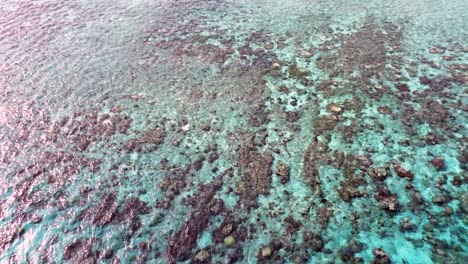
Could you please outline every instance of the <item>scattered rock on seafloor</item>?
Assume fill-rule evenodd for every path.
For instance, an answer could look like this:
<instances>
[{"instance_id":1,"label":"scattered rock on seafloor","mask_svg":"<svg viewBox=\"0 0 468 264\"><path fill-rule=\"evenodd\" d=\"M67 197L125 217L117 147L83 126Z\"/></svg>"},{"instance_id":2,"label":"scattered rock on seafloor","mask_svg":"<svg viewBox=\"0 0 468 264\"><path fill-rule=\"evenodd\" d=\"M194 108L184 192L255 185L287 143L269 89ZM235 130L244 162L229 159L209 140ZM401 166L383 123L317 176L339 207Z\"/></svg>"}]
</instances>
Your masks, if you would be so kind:
<instances>
[{"instance_id":1,"label":"scattered rock on seafloor","mask_svg":"<svg viewBox=\"0 0 468 264\"><path fill-rule=\"evenodd\" d=\"M337 104L333 103L329 104L328 103L327 108L328 110L335 114L337 114L341 113L343 109L342 108L342 107Z\"/></svg>"},{"instance_id":2,"label":"scattered rock on seafloor","mask_svg":"<svg viewBox=\"0 0 468 264\"><path fill-rule=\"evenodd\" d=\"M271 256L273 252L272 248L268 246L265 247L264 246L261 250L261 253L262 257L267 258Z\"/></svg>"},{"instance_id":3,"label":"scattered rock on seafloor","mask_svg":"<svg viewBox=\"0 0 468 264\"><path fill-rule=\"evenodd\" d=\"M440 103L437 101L430 99L424 105L423 112L425 120L426 121L430 124L434 126L441 126L448 119L450 115L450 111L448 109L445 105Z\"/></svg>"},{"instance_id":4,"label":"scattered rock on seafloor","mask_svg":"<svg viewBox=\"0 0 468 264\"><path fill-rule=\"evenodd\" d=\"M176 233L169 239L168 244L166 251L168 258L171 263L175 261L182 261L187 259L196 241L203 230L208 226L209 222L210 215L203 212L201 213L193 213L190 218L178 232Z\"/></svg>"},{"instance_id":5,"label":"scattered rock on seafloor","mask_svg":"<svg viewBox=\"0 0 468 264\"><path fill-rule=\"evenodd\" d=\"M410 171L405 169L401 166L400 165L396 165L394 168L397 175L402 178L407 178L405 179L411 180L414 176L414 174Z\"/></svg>"},{"instance_id":6,"label":"scattered rock on seafloor","mask_svg":"<svg viewBox=\"0 0 468 264\"><path fill-rule=\"evenodd\" d=\"M102 196L100 203L94 207L90 207L88 210L84 211L78 216L80 220L91 219L93 224L100 227L108 224L116 218L118 211L118 205L116 195L114 192L108 192Z\"/></svg>"},{"instance_id":7,"label":"scattered rock on seafloor","mask_svg":"<svg viewBox=\"0 0 468 264\"><path fill-rule=\"evenodd\" d=\"M434 54L441 54L445 52L445 48L437 47L433 47L429 48L429 53Z\"/></svg>"},{"instance_id":8,"label":"scattered rock on seafloor","mask_svg":"<svg viewBox=\"0 0 468 264\"><path fill-rule=\"evenodd\" d=\"M234 245L235 241L234 237L230 235L231 236L227 236L224 240L224 244L228 247L230 247Z\"/></svg>"},{"instance_id":9,"label":"scattered rock on seafloor","mask_svg":"<svg viewBox=\"0 0 468 264\"><path fill-rule=\"evenodd\" d=\"M301 55L307 58L309 58L313 56L313 53L311 51L307 50L301 50Z\"/></svg>"},{"instance_id":10,"label":"scattered rock on seafloor","mask_svg":"<svg viewBox=\"0 0 468 264\"><path fill-rule=\"evenodd\" d=\"M268 123L269 120L267 111L266 110L265 106L257 106L259 107L255 107L255 108L250 115L249 120L249 124L250 124L255 127L258 127L264 124Z\"/></svg>"},{"instance_id":11,"label":"scattered rock on seafloor","mask_svg":"<svg viewBox=\"0 0 468 264\"><path fill-rule=\"evenodd\" d=\"M400 221L400 226L402 230L407 231L413 231L416 227L411 221L409 218L402 218Z\"/></svg>"},{"instance_id":12,"label":"scattered rock on seafloor","mask_svg":"<svg viewBox=\"0 0 468 264\"><path fill-rule=\"evenodd\" d=\"M355 239L352 239L348 244L347 246L339 250L338 252L342 260L347 263L363 263L361 258L356 257L355 255L365 249L367 246Z\"/></svg>"},{"instance_id":13,"label":"scattered rock on seafloor","mask_svg":"<svg viewBox=\"0 0 468 264\"><path fill-rule=\"evenodd\" d=\"M367 172L371 178L378 181L382 181L386 179L389 175L389 168L383 167L380 167L376 168L370 168Z\"/></svg>"},{"instance_id":14,"label":"scattered rock on seafloor","mask_svg":"<svg viewBox=\"0 0 468 264\"><path fill-rule=\"evenodd\" d=\"M193 162L192 163L192 167L197 171L199 171L203 166L204 160L205 162L205 157L202 155L198 157L198 159Z\"/></svg>"},{"instance_id":15,"label":"scattered rock on seafloor","mask_svg":"<svg viewBox=\"0 0 468 264\"><path fill-rule=\"evenodd\" d=\"M195 260L201 263L202 263L206 262L209 258L209 254L206 250L202 250L198 252L195 257Z\"/></svg>"},{"instance_id":16,"label":"scattered rock on seafloor","mask_svg":"<svg viewBox=\"0 0 468 264\"><path fill-rule=\"evenodd\" d=\"M341 198L346 202L350 202L355 198L365 197L366 193L362 192L357 188L360 186L354 184L353 182L348 182L344 181L340 183L341 188L338 188L337 190Z\"/></svg>"},{"instance_id":17,"label":"scattered rock on seafloor","mask_svg":"<svg viewBox=\"0 0 468 264\"><path fill-rule=\"evenodd\" d=\"M120 105L115 105L117 106L113 106L111 109L111 112L116 113L121 113L123 111L123 107Z\"/></svg>"},{"instance_id":18,"label":"scattered rock on seafloor","mask_svg":"<svg viewBox=\"0 0 468 264\"><path fill-rule=\"evenodd\" d=\"M422 84L427 85L431 83L431 81L428 77L424 76L423 76L419 78L419 82Z\"/></svg>"},{"instance_id":19,"label":"scattered rock on seafloor","mask_svg":"<svg viewBox=\"0 0 468 264\"><path fill-rule=\"evenodd\" d=\"M412 201L416 204L420 205L423 204L424 200L422 194L419 192L414 192L412 196Z\"/></svg>"},{"instance_id":20,"label":"scattered rock on seafloor","mask_svg":"<svg viewBox=\"0 0 468 264\"><path fill-rule=\"evenodd\" d=\"M219 154L217 152L213 152L209 155L208 160L211 164L212 163L218 159L219 158Z\"/></svg>"},{"instance_id":21,"label":"scattered rock on seafloor","mask_svg":"<svg viewBox=\"0 0 468 264\"><path fill-rule=\"evenodd\" d=\"M210 205L210 212L214 215L216 215L220 213L224 208L224 203L222 199L216 198L215 198Z\"/></svg>"},{"instance_id":22,"label":"scattered rock on seafloor","mask_svg":"<svg viewBox=\"0 0 468 264\"><path fill-rule=\"evenodd\" d=\"M321 131L326 131L333 130L333 129L336 125L338 122L338 118L334 115L320 115L322 116L318 116L314 121L314 131L317 131L318 134Z\"/></svg>"},{"instance_id":23,"label":"scattered rock on seafloor","mask_svg":"<svg viewBox=\"0 0 468 264\"><path fill-rule=\"evenodd\" d=\"M307 246L308 247L317 252L319 252L323 250L325 245L323 238L318 234L310 232L311 231L305 231L303 234L303 238L304 242Z\"/></svg>"},{"instance_id":24,"label":"scattered rock on seafloor","mask_svg":"<svg viewBox=\"0 0 468 264\"><path fill-rule=\"evenodd\" d=\"M368 168L373 164L371 158L369 156L363 155L359 155L361 156L355 156L354 158L358 163L360 169L365 171Z\"/></svg>"},{"instance_id":25,"label":"scattered rock on seafloor","mask_svg":"<svg viewBox=\"0 0 468 264\"><path fill-rule=\"evenodd\" d=\"M441 158L435 158L431 160L432 165L439 171L445 170L446 166L445 161Z\"/></svg>"},{"instance_id":26,"label":"scattered rock on seafloor","mask_svg":"<svg viewBox=\"0 0 468 264\"><path fill-rule=\"evenodd\" d=\"M377 109L378 112L385 115L391 115L393 112L391 108L387 106L379 106Z\"/></svg>"},{"instance_id":27,"label":"scattered rock on seafloor","mask_svg":"<svg viewBox=\"0 0 468 264\"><path fill-rule=\"evenodd\" d=\"M461 186L463 183L463 181L461 177L459 176L454 176L452 180L452 184L455 186Z\"/></svg>"},{"instance_id":28,"label":"scattered rock on seafloor","mask_svg":"<svg viewBox=\"0 0 468 264\"><path fill-rule=\"evenodd\" d=\"M288 111L284 112L286 116L286 120L289 122L293 122L297 121L300 117L300 113L299 115L298 112L292 111Z\"/></svg>"},{"instance_id":29,"label":"scattered rock on seafloor","mask_svg":"<svg viewBox=\"0 0 468 264\"><path fill-rule=\"evenodd\" d=\"M288 67L288 74L290 78L299 78L304 77L310 74L311 72L308 70L300 68L297 65L293 64Z\"/></svg>"},{"instance_id":30,"label":"scattered rock on seafloor","mask_svg":"<svg viewBox=\"0 0 468 264\"><path fill-rule=\"evenodd\" d=\"M390 258L384 250L380 248L375 248L373 251L374 258L371 263L374 264L390 264L391 262Z\"/></svg>"},{"instance_id":31,"label":"scattered rock on seafloor","mask_svg":"<svg viewBox=\"0 0 468 264\"><path fill-rule=\"evenodd\" d=\"M278 91L284 94L288 94L289 92L289 88L287 87L288 86L282 85L278 87Z\"/></svg>"},{"instance_id":32,"label":"scattered rock on seafloor","mask_svg":"<svg viewBox=\"0 0 468 264\"><path fill-rule=\"evenodd\" d=\"M324 227L327 225L330 220L331 217L333 217L333 210L330 208L326 206L321 206L323 207L318 207L316 210L316 217L317 223Z\"/></svg>"},{"instance_id":33,"label":"scattered rock on seafloor","mask_svg":"<svg viewBox=\"0 0 468 264\"><path fill-rule=\"evenodd\" d=\"M265 45L264 48L268 50L274 49L272 48L274 47L273 44L269 43Z\"/></svg>"},{"instance_id":34,"label":"scattered rock on seafloor","mask_svg":"<svg viewBox=\"0 0 468 264\"><path fill-rule=\"evenodd\" d=\"M468 212L468 192L463 192L458 199L460 201L460 205L459 206L461 211L465 214L467 214ZM468 218L468 217L465 217L465 219Z\"/></svg>"},{"instance_id":35,"label":"scattered rock on seafloor","mask_svg":"<svg viewBox=\"0 0 468 264\"><path fill-rule=\"evenodd\" d=\"M284 221L284 223L286 227L286 231L288 234L292 234L298 231L302 225L303 224L295 219L290 215L291 216L286 217Z\"/></svg>"},{"instance_id":36,"label":"scattered rock on seafloor","mask_svg":"<svg viewBox=\"0 0 468 264\"><path fill-rule=\"evenodd\" d=\"M396 83L396 88L401 92L410 92L410 90L407 84L403 83L398 83L397 85Z\"/></svg>"},{"instance_id":37,"label":"scattered rock on seafloor","mask_svg":"<svg viewBox=\"0 0 468 264\"><path fill-rule=\"evenodd\" d=\"M286 163L282 162L279 162L279 163L276 170L275 174L279 176L280 176L280 182L283 184L287 183L289 180L289 175L290 171L289 167Z\"/></svg>"},{"instance_id":38,"label":"scattered rock on seafloor","mask_svg":"<svg viewBox=\"0 0 468 264\"><path fill-rule=\"evenodd\" d=\"M378 190L376 194L374 194L374 198L379 202L379 206L383 209L394 212L398 210L399 205L396 194L391 193L387 188Z\"/></svg>"},{"instance_id":39,"label":"scattered rock on seafloor","mask_svg":"<svg viewBox=\"0 0 468 264\"><path fill-rule=\"evenodd\" d=\"M221 229L221 234L227 236L231 234L234 228L233 224L231 223L226 223Z\"/></svg>"},{"instance_id":40,"label":"scattered rock on seafloor","mask_svg":"<svg viewBox=\"0 0 468 264\"><path fill-rule=\"evenodd\" d=\"M449 201L448 200L444 195L436 195L432 198L432 202L438 205L441 205Z\"/></svg>"}]
</instances>

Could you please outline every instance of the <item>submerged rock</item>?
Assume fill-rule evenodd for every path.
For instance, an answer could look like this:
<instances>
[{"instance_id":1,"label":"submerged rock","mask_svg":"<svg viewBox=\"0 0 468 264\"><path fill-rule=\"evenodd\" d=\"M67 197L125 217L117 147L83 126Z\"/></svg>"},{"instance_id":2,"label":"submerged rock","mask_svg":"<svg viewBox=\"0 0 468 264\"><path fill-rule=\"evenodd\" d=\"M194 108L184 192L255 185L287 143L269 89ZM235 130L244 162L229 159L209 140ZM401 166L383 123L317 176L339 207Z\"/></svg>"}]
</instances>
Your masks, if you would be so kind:
<instances>
[{"instance_id":1,"label":"submerged rock","mask_svg":"<svg viewBox=\"0 0 468 264\"><path fill-rule=\"evenodd\" d=\"M210 256L208 252L206 250L202 250L200 251L196 254L195 259L196 261L202 263L207 262Z\"/></svg>"},{"instance_id":2,"label":"submerged rock","mask_svg":"<svg viewBox=\"0 0 468 264\"><path fill-rule=\"evenodd\" d=\"M265 124L269 122L269 118L265 106L261 105L263 106L254 107L256 108L250 113L249 122L252 126L257 127L258 127Z\"/></svg>"},{"instance_id":3,"label":"submerged rock","mask_svg":"<svg viewBox=\"0 0 468 264\"><path fill-rule=\"evenodd\" d=\"M320 115L322 116L318 116L314 121L314 131L319 134L323 131L328 131L333 130L338 122L338 118L334 115Z\"/></svg>"},{"instance_id":4,"label":"submerged rock","mask_svg":"<svg viewBox=\"0 0 468 264\"><path fill-rule=\"evenodd\" d=\"M446 165L444 160L441 158L435 158L431 160L432 165L439 171L445 170L446 169Z\"/></svg>"},{"instance_id":5,"label":"submerged rock","mask_svg":"<svg viewBox=\"0 0 468 264\"><path fill-rule=\"evenodd\" d=\"M282 66L278 63L276 62L272 64L272 69L275 70L279 70L281 67Z\"/></svg>"},{"instance_id":6,"label":"submerged rock","mask_svg":"<svg viewBox=\"0 0 468 264\"><path fill-rule=\"evenodd\" d=\"M284 114L286 118L287 121L289 122L293 122L297 121L301 117L299 113L294 111L285 111Z\"/></svg>"},{"instance_id":7,"label":"submerged rock","mask_svg":"<svg viewBox=\"0 0 468 264\"><path fill-rule=\"evenodd\" d=\"M468 192L463 192L465 193L461 194L459 198L460 204L459 206L461 211L465 214L467 214L468 212ZM466 216L464 219L468 220Z\"/></svg>"},{"instance_id":8,"label":"submerged rock","mask_svg":"<svg viewBox=\"0 0 468 264\"><path fill-rule=\"evenodd\" d=\"M431 83L431 81L428 77L424 76L423 76L419 78L420 83L423 84L427 85Z\"/></svg>"},{"instance_id":9,"label":"submerged rock","mask_svg":"<svg viewBox=\"0 0 468 264\"><path fill-rule=\"evenodd\" d=\"M452 182L453 185L456 186L461 186L464 182L460 176L454 176Z\"/></svg>"},{"instance_id":10,"label":"submerged rock","mask_svg":"<svg viewBox=\"0 0 468 264\"><path fill-rule=\"evenodd\" d=\"M436 195L432 198L432 202L438 205L442 205L448 202L447 196L446 198L444 195Z\"/></svg>"},{"instance_id":11,"label":"submerged rock","mask_svg":"<svg viewBox=\"0 0 468 264\"><path fill-rule=\"evenodd\" d=\"M389 168L385 167L380 167L376 168L370 168L367 172L371 178L375 180L382 181L386 179L389 175Z\"/></svg>"},{"instance_id":12,"label":"submerged rock","mask_svg":"<svg viewBox=\"0 0 468 264\"><path fill-rule=\"evenodd\" d=\"M390 258L384 250L380 248L375 248L373 251L374 258L371 263L372 264L390 264L391 262Z\"/></svg>"},{"instance_id":13,"label":"submerged rock","mask_svg":"<svg viewBox=\"0 0 468 264\"><path fill-rule=\"evenodd\" d=\"M216 198L215 198L210 205L210 212L214 215L216 215L220 213L224 208L224 203L222 199Z\"/></svg>"},{"instance_id":14,"label":"submerged rock","mask_svg":"<svg viewBox=\"0 0 468 264\"><path fill-rule=\"evenodd\" d=\"M289 181L290 175L290 171L289 166L285 163L280 161L275 172L276 175L280 176L280 182L283 184L287 183Z\"/></svg>"},{"instance_id":15,"label":"submerged rock","mask_svg":"<svg viewBox=\"0 0 468 264\"><path fill-rule=\"evenodd\" d=\"M306 231L303 234L303 238L304 242L307 246L308 247L317 252L323 251L325 244L323 239L319 234Z\"/></svg>"},{"instance_id":16,"label":"submerged rock","mask_svg":"<svg viewBox=\"0 0 468 264\"><path fill-rule=\"evenodd\" d=\"M234 245L235 241L234 237L230 235L231 236L227 236L224 240L224 244L228 247L230 247Z\"/></svg>"},{"instance_id":17,"label":"submerged rock","mask_svg":"<svg viewBox=\"0 0 468 264\"><path fill-rule=\"evenodd\" d=\"M332 104L328 104L327 107L328 110L335 114L337 114L341 113L343 109L342 108L342 107L337 104L331 103Z\"/></svg>"},{"instance_id":18,"label":"submerged rock","mask_svg":"<svg viewBox=\"0 0 468 264\"><path fill-rule=\"evenodd\" d=\"M318 207L316 210L316 217L317 223L324 227L327 225L330 219L333 215L333 210L325 206L322 207Z\"/></svg>"},{"instance_id":19,"label":"submerged rock","mask_svg":"<svg viewBox=\"0 0 468 264\"><path fill-rule=\"evenodd\" d=\"M306 76L310 74L311 72L308 70L300 68L297 65L293 64L288 67L288 74L290 78L301 78Z\"/></svg>"},{"instance_id":20,"label":"submerged rock","mask_svg":"<svg viewBox=\"0 0 468 264\"><path fill-rule=\"evenodd\" d=\"M424 106L423 112L424 116L424 120L426 121L433 126L440 126L444 123L446 122L450 115L450 112L447 107L437 101L430 99L432 100L428 100Z\"/></svg>"},{"instance_id":21,"label":"submerged rock","mask_svg":"<svg viewBox=\"0 0 468 264\"><path fill-rule=\"evenodd\" d=\"M394 168L396 173L399 177L408 179L409 180L413 179L414 175L411 171L405 169L401 166L400 165L396 165Z\"/></svg>"},{"instance_id":22,"label":"submerged rock","mask_svg":"<svg viewBox=\"0 0 468 264\"><path fill-rule=\"evenodd\" d=\"M412 196L412 200L415 204L419 205L423 204L424 200L422 194L418 192L414 192Z\"/></svg>"},{"instance_id":23,"label":"submerged rock","mask_svg":"<svg viewBox=\"0 0 468 264\"><path fill-rule=\"evenodd\" d=\"M360 191L357 187L347 184L347 182L341 182L340 186L342 187L336 190L338 191L338 192L343 201L347 202L351 202L354 198L357 198L364 197L366 194Z\"/></svg>"},{"instance_id":24,"label":"submerged rock","mask_svg":"<svg viewBox=\"0 0 468 264\"><path fill-rule=\"evenodd\" d=\"M288 216L284 221L284 223L286 227L286 231L288 234L292 234L298 231L302 225L302 223L298 221L291 216Z\"/></svg>"},{"instance_id":25,"label":"submerged rock","mask_svg":"<svg viewBox=\"0 0 468 264\"><path fill-rule=\"evenodd\" d=\"M388 189L380 189L374 196L375 199L379 202L379 206L383 209L394 212L398 210L399 205L396 194L391 193Z\"/></svg>"},{"instance_id":26,"label":"submerged rock","mask_svg":"<svg viewBox=\"0 0 468 264\"><path fill-rule=\"evenodd\" d=\"M445 52L445 48L437 47L433 47L429 48L428 52L432 54L441 54Z\"/></svg>"},{"instance_id":27,"label":"submerged rock","mask_svg":"<svg viewBox=\"0 0 468 264\"><path fill-rule=\"evenodd\" d=\"M272 248L271 248L268 246L264 247L261 250L261 254L263 258L267 258L271 256L273 252Z\"/></svg>"},{"instance_id":28,"label":"submerged rock","mask_svg":"<svg viewBox=\"0 0 468 264\"><path fill-rule=\"evenodd\" d=\"M301 50L300 54L305 57L308 58L312 57L313 55L313 51L312 53L310 49L308 50Z\"/></svg>"},{"instance_id":29,"label":"submerged rock","mask_svg":"<svg viewBox=\"0 0 468 264\"><path fill-rule=\"evenodd\" d=\"M398 83L397 85L396 83L396 88L401 92L409 92L410 90L407 84L403 83Z\"/></svg>"},{"instance_id":30,"label":"submerged rock","mask_svg":"<svg viewBox=\"0 0 468 264\"><path fill-rule=\"evenodd\" d=\"M193 162L192 161L192 166L195 170L196 171L200 171L203 166L204 160L205 162L205 158L202 154L198 159Z\"/></svg>"},{"instance_id":31,"label":"submerged rock","mask_svg":"<svg viewBox=\"0 0 468 264\"><path fill-rule=\"evenodd\" d=\"M210 154L208 158L208 162L211 163L215 162L219 157L219 154L217 152L214 152L210 153Z\"/></svg>"},{"instance_id":32,"label":"submerged rock","mask_svg":"<svg viewBox=\"0 0 468 264\"><path fill-rule=\"evenodd\" d=\"M288 94L289 92L290 91L288 87L284 85L282 85L278 87L278 91L284 94Z\"/></svg>"},{"instance_id":33,"label":"submerged rock","mask_svg":"<svg viewBox=\"0 0 468 264\"><path fill-rule=\"evenodd\" d=\"M355 256L358 253L365 249L367 246L355 239L352 239L346 247L339 250L339 254L340 254L342 260L347 263L363 263L362 259Z\"/></svg>"},{"instance_id":34,"label":"submerged rock","mask_svg":"<svg viewBox=\"0 0 468 264\"><path fill-rule=\"evenodd\" d=\"M362 156L355 156L354 158L358 163L360 169L365 171L366 170L370 167L373 163L370 157L365 155L360 155Z\"/></svg>"},{"instance_id":35,"label":"submerged rock","mask_svg":"<svg viewBox=\"0 0 468 264\"><path fill-rule=\"evenodd\" d=\"M400 226L402 230L407 231L414 231L416 227L411 221L409 218L402 218L400 221Z\"/></svg>"}]
</instances>

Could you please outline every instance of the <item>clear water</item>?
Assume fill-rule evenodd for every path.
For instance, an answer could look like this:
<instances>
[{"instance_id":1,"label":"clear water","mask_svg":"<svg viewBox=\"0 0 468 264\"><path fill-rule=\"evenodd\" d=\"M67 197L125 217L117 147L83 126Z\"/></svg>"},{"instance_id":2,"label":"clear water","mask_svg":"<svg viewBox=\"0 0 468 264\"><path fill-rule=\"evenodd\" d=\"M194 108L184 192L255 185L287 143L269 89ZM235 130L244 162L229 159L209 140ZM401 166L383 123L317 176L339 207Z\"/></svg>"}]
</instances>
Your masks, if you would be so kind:
<instances>
[{"instance_id":1,"label":"clear water","mask_svg":"<svg viewBox=\"0 0 468 264\"><path fill-rule=\"evenodd\" d=\"M459 0L372 1L266 0L182 0L23 1L2 0L0 6L0 263L432 263L468 263L467 227L468 219L467 167L468 1Z\"/></svg>"}]
</instances>

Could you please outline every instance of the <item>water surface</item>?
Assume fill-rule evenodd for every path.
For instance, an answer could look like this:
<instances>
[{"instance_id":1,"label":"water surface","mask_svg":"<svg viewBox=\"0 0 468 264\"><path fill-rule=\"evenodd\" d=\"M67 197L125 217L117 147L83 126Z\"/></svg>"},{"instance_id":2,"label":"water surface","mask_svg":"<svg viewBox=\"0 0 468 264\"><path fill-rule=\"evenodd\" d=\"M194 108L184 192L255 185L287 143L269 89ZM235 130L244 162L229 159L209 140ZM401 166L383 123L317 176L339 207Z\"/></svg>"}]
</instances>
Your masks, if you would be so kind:
<instances>
[{"instance_id":1,"label":"water surface","mask_svg":"<svg viewBox=\"0 0 468 264\"><path fill-rule=\"evenodd\" d=\"M468 2L461 0L370 1L268 0L164 0L38 1L2 0L0 10L0 263L468 263L467 227L468 221L467 165Z\"/></svg>"}]
</instances>

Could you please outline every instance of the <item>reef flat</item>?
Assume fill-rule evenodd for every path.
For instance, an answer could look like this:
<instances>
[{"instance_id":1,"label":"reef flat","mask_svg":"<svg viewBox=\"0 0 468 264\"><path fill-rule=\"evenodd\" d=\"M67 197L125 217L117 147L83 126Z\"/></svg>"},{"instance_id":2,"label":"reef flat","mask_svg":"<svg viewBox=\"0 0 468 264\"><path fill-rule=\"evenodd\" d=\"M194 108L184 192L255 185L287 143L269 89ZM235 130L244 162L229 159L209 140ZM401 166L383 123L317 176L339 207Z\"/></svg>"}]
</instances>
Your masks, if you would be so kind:
<instances>
[{"instance_id":1,"label":"reef flat","mask_svg":"<svg viewBox=\"0 0 468 264\"><path fill-rule=\"evenodd\" d=\"M468 148L468 23L468 2L461 0L424 1L300 0L172 0L32 1L4 0L0 4L0 263L417 263L468 263Z\"/></svg>"}]
</instances>

